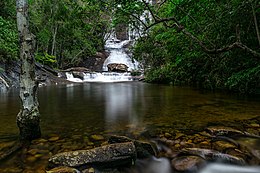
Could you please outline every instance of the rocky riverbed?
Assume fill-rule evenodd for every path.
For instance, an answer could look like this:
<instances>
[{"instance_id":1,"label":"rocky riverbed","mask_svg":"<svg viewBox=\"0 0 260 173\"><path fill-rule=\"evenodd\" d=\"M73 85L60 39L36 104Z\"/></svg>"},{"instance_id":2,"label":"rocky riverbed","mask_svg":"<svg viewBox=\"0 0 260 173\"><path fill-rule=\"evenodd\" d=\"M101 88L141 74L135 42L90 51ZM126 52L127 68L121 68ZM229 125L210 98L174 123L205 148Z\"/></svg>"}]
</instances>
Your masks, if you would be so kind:
<instances>
[{"instance_id":1,"label":"rocky riverbed","mask_svg":"<svg viewBox=\"0 0 260 173\"><path fill-rule=\"evenodd\" d=\"M196 132L181 131L173 128L161 128L153 131L137 132L133 132L133 134L128 134L130 137L107 134L91 134L93 135L80 134L61 136L54 134L35 140L29 145L10 158L4 161L0 167L0 173L44 173L85 172L101 172L142 173L142 169L136 165L152 157L165 158L169 161L172 170L176 172L196 172L209 163L215 162L246 166L249 165L260 165L260 117L243 122L237 122L243 124L240 129L233 127L217 126L206 127L204 130ZM11 141L6 141L0 144L2 153L15 143ZM97 157L92 157L94 152Z\"/></svg>"}]
</instances>

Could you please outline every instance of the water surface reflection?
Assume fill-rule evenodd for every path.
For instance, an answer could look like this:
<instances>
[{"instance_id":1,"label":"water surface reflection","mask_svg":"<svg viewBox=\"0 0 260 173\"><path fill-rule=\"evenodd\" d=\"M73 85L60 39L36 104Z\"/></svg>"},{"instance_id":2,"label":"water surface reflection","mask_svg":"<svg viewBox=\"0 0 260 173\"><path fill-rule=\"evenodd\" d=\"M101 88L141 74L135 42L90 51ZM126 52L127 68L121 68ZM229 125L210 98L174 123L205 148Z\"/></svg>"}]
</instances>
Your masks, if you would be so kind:
<instances>
[{"instance_id":1,"label":"water surface reflection","mask_svg":"<svg viewBox=\"0 0 260 173\"><path fill-rule=\"evenodd\" d=\"M216 123L228 125L236 125L236 120L243 120L253 118L260 115L260 103L258 99L240 98L234 95L230 95L209 92L205 93L189 88L182 88L170 86L156 85L134 82L129 83L90 83L44 87L39 89L39 96L40 108L42 119L42 127L44 134L57 133L61 134L74 133L76 130L80 133L93 133L109 131L111 132L132 130L134 128L145 128L146 126L169 127L179 129L199 129ZM10 91L9 93L0 93L0 116L1 120L0 135L17 133L15 119L19 109L18 91Z\"/></svg>"}]
</instances>

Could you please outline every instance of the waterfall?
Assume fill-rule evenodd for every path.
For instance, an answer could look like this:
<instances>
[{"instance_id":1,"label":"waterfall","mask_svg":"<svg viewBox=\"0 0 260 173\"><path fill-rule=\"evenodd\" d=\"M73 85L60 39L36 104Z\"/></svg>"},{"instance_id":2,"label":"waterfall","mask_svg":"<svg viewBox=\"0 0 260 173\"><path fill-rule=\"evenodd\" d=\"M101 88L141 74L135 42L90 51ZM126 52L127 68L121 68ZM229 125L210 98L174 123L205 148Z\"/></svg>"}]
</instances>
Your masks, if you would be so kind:
<instances>
[{"instance_id":1,"label":"waterfall","mask_svg":"<svg viewBox=\"0 0 260 173\"><path fill-rule=\"evenodd\" d=\"M136 70L138 70L139 63L135 60L134 60L126 53L127 49L126 47L130 45L131 44L131 40L125 40L121 41L116 38L115 33L112 33L108 39L107 40L105 46L106 51L110 53L108 57L105 61L103 65L103 72L77 72L76 76L73 72L67 72L65 73L67 80L74 82L121 82L132 81L134 80L132 76L131 75L131 71ZM127 66L128 67L126 72L109 72L108 69L107 65L112 63L119 64L123 64ZM80 75L77 73L81 73Z\"/></svg>"},{"instance_id":2,"label":"waterfall","mask_svg":"<svg viewBox=\"0 0 260 173\"><path fill-rule=\"evenodd\" d=\"M131 58L125 51L125 49L124 47L130 44L131 44L131 40L127 40L121 41L117 40L115 37L111 37L113 38L108 39L105 46L106 50L110 52L110 54L108 58L105 61L103 65L103 71L108 71L107 65L111 63L119 63L127 65L129 71L136 70L138 69L138 65L139 65L137 61L132 59Z\"/></svg>"}]
</instances>

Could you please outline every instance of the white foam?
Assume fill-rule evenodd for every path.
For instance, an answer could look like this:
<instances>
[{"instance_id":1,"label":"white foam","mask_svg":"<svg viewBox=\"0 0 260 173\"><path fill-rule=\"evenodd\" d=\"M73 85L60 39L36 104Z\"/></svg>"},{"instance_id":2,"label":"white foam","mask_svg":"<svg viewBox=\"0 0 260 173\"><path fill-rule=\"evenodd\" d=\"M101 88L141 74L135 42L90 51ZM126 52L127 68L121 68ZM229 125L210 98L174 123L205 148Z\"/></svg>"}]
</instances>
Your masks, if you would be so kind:
<instances>
[{"instance_id":1,"label":"white foam","mask_svg":"<svg viewBox=\"0 0 260 173\"><path fill-rule=\"evenodd\" d=\"M231 165L223 164L219 164L213 163L215 164L210 164L207 166L202 170L198 173L260 173L260 167L255 166L241 166Z\"/></svg>"},{"instance_id":2,"label":"white foam","mask_svg":"<svg viewBox=\"0 0 260 173\"><path fill-rule=\"evenodd\" d=\"M91 73L84 73L83 72L84 76L83 80L79 78L75 78L72 73L68 72L66 72L67 81L68 80L74 82L79 82L77 83L86 82L124 82L131 81L133 80L131 74L127 72L125 73L107 72L97 73L99 72Z\"/></svg>"}]
</instances>

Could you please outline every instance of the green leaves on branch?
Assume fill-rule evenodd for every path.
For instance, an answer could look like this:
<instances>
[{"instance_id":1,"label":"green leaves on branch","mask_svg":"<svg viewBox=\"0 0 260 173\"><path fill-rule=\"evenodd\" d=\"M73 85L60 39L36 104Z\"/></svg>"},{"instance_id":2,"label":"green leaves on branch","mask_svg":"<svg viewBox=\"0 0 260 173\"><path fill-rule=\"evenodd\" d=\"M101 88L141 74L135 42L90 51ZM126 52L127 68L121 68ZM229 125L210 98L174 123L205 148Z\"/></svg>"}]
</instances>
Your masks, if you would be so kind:
<instances>
[{"instance_id":1,"label":"green leaves on branch","mask_svg":"<svg viewBox=\"0 0 260 173\"><path fill-rule=\"evenodd\" d=\"M66 68L70 66L75 66L77 65L86 58L93 55L98 51L102 51L104 48L104 37L109 27L109 21L106 16L107 15L105 1L90 0L74 1L64 0L60 1L54 0L36 0L31 2L31 24L33 33L36 35L38 48L37 49L39 55L47 54L56 57L57 62L53 62L55 66L62 68Z\"/></svg>"},{"instance_id":2,"label":"green leaves on branch","mask_svg":"<svg viewBox=\"0 0 260 173\"><path fill-rule=\"evenodd\" d=\"M211 89L219 88L242 92L251 93L257 92L260 87L259 68L260 57L256 56L253 51L259 52L259 39L257 35L257 26L259 29L260 19L259 2L255 0L249 1L244 0L218 1L213 0L205 1L200 1L170 0L161 5L155 5L150 8L158 23L151 28L146 36L138 40L134 48L134 57L144 64L148 82L165 83L186 84L200 86ZM234 47L231 49L225 49L237 42L247 46L247 48L243 47ZM175 20L160 22L157 21L163 19L174 18ZM219 51L214 53L214 50L225 50ZM184 30L180 30L180 25Z\"/></svg>"},{"instance_id":3,"label":"green leaves on branch","mask_svg":"<svg viewBox=\"0 0 260 173\"><path fill-rule=\"evenodd\" d=\"M16 29L15 24L10 21L5 19L0 16L0 60L3 61L14 59L18 58L17 57L18 49L18 45L17 43L18 37Z\"/></svg>"},{"instance_id":4,"label":"green leaves on branch","mask_svg":"<svg viewBox=\"0 0 260 173\"><path fill-rule=\"evenodd\" d=\"M42 64L52 66L57 63L56 57L48 54L45 52L45 53L41 55L40 53L39 55L39 53L35 55L35 57L36 61L41 63Z\"/></svg>"}]
</instances>

